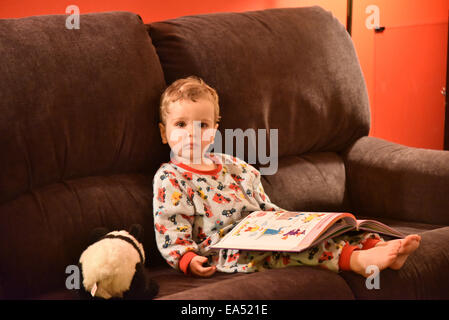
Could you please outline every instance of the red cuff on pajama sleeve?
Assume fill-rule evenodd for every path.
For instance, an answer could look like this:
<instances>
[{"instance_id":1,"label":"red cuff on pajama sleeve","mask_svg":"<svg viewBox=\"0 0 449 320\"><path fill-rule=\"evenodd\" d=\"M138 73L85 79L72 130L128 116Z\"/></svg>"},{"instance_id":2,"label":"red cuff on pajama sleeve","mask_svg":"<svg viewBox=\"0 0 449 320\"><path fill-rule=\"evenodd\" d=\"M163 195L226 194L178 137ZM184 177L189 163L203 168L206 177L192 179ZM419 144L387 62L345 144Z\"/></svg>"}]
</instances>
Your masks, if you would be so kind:
<instances>
[{"instance_id":1,"label":"red cuff on pajama sleeve","mask_svg":"<svg viewBox=\"0 0 449 320\"><path fill-rule=\"evenodd\" d=\"M188 251L182 256L179 262L179 267L181 271L183 271L184 274L188 274L188 267L191 261L197 254L191 251Z\"/></svg>"},{"instance_id":2,"label":"red cuff on pajama sleeve","mask_svg":"<svg viewBox=\"0 0 449 320\"><path fill-rule=\"evenodd\" d=\"M381 241L382 240L378 239L369 238L362 242L363 245L362 250L365 250L373 248L379 241Z\"/></svg>"},{"instance_id":3,"label":"red cuff on pajama sleeve","mask_svg":"<svg viewBox=\"0 0 449 320\"><path fill-rule=\"evenodd\" d=\"M350 258L354 250L360 250L359 246L349 245L349 243L346 243L342 250L342 251L339 258L339 266L340 270L345 271L349 271L351 270L350 265Z\"/></svg>"}]
</instances>

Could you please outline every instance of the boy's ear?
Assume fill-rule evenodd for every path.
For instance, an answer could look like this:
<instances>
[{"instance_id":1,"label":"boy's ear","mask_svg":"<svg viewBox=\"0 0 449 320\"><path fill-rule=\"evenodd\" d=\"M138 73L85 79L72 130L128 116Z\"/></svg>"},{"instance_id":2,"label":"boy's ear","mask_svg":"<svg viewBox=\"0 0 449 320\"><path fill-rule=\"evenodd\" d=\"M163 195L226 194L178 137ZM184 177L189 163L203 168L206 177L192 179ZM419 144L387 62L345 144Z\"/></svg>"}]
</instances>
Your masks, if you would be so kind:
<instances>
[{"instance_id":1,"label":"boy's ear","mask_svg":"<svg viewBox=\"0 0 449 320\"><path fill-rule=\"evenodd\" d=\"M163 144L167 144L166 134L166 130L164 124L160 122L159 123L160 132L162 141Z\"/></svg>"}]
</instances>

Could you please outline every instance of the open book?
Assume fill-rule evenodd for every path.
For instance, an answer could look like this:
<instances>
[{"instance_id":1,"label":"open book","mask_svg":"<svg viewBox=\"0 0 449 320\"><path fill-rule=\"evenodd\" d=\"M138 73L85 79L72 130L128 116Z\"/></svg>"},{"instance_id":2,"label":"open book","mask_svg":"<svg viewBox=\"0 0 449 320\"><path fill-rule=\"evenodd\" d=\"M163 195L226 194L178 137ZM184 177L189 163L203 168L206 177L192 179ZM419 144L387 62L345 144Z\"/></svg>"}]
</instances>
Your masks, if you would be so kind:
<instances>
[{"instance_id":1,"label":"open book","mask_svg":"<svg viewBox=\"0 0 449 320\"><path fill-rule=\"evenodd\" d=\"M302 251L317 244L326 239L332 238L352 230L361 230L389 235L394 237L403 238L404 234L384 224L374 220L357 220L351 213L304 212L282 211L256 211L251 213L238 224L216 244L210 247L215 248L250 250L273 251L286 251L297 252Z\"/></svg>"}]
</instances>

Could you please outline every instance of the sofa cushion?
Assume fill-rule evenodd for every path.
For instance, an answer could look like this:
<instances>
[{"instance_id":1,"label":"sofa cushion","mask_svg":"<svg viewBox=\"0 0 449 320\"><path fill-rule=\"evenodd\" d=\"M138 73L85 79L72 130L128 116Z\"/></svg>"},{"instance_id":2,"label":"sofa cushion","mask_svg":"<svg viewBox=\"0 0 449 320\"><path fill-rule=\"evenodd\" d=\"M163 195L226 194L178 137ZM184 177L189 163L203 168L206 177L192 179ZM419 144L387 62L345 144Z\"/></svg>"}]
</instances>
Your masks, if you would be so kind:
<instances>
[{"instance_id":1,"label":"sofa cushion","mask_svg":"<svg viewBox=\"0 0 449 320\"><path fill-rule=\"evenodd\" d=\"M91 230L96 227L106 227L111 230L124 229L135 223L141 224L144 228L144 245L148 265L165 264L156 248L153 249L154 239L151 205L152 201L151 178L144 175L118 175L90 177L69 180L39 188L0 205L0 232L1 236L0 247L0 270L2 275L0 283L6 297L11 298L24 298L34 296L65 285L65 280L69 275L65 273L66 267L77 263L82 251L87 248Z\"/></svg>"},{"instance_id":2,"label":"sofa cushion","mask_svg":"<svg viewBox=\"0 0 449 320\"><path fill-rule=\"evenodd\" d=\"M430 230L420 233L422 240L420 246L407 260L403 267L398 271L387 269L380 272L379 277L379 288L368 289L365 284L365 279L359 275L349 272L342 272L341 275L352 289L355 297L358 299L449 299L449 291L446 285L449 281L449 227L441 228Z\"/></svg>"},{"instance_id":3,"label":"sofa cushion","mask_svg":"<svg viewBox=\"0 0 449 320\"><path fill-rule=\"evenodd\" d=\"M158 102L165 85L161 66L145 27L138 15L127 12L107 12L80 15L80 29L65 29L66 15L48 15L14 19L0 19L0 151L0 262L0 290L5 298L25 298L49 291L65 283L65 269L69 264L76 263L92 228L102 226L109 228L127 228L133 223L143 223L146 230L153 228L152 221L146 218L151 212L151 175L162 161L162 146L157 125ZM148 231L147 242L155 243Z\"/></svg>"},{"instance_id":4,"label":"sofa cushion","mask_svg":"<svg viewBox=\"0 0 449 320\"><path fill-rule=\"evenodd\" d=\"M67 15L46 15L15 19L0 19L0 134L0 168L0 203L40 186L59 181L86 176L128 172L152 171L159 162L158 153L153 150L153 143L160 141L158 129L156 125L159 98L165 84L158 58L139 15L126 12L80 14L80 29L65 29Z\"/></svg>"},{"instance_id":5,"label":"sofa cushion","mask_svg":"<svg viewBox=\"0 0 449 320\"><path fill-rule=\"evenodd\" d=\"M147 269L147 274L159 284L159 291L156 300L281 300L314 299L353 299L354 297L351 290L343 279L336 274L328 270L306 267L292 267L248 274L240 273L235 274L217 273L211 278L188 277L172 268L157 268ZM80 297L75 290L60 289L37 296L36 300L76 300Z\"/></svg>"},{"instance_id":6,"label":"sofa cushion","mask_svg":"<svg viewBox=\"0 0 449 320\"><path fill-rule=\"evenodd\" d=\"M161 291L158 298L166 300L252 300L329 299L353 299L352 291L342 278L336 273L324 269L301 266L270 270L248 274L218 274L211 279L189 278L181 274L169 273L154 277L161 284Z\"/></svg>"},{"instance_id":7,"label":"sofa cushion","mask_svg":"<svg viewBox=\"0 0 449 320\"><path fill-rule=\"evenodd\" d=\"M340 151L360 137L368 134L370 115L365 83L351 39L344 27L332 14L319 7L287 8L239 13L218 13L183 17L149 24L149 32L161 62L167 84L179 78L191 75L199 76L217 90L220 100L222 119L219 129L225 138L224 129L279 129L279 156L301 154L314 151Z\"/></svg>"},{"instance_id":8,"label":"sofa cushion","mask_svg":"<svg viewBox=\"0 0 449 320\"><path fill-rule=\"evenodd\" d=\"M347 197L346 188L346 176L345 167L343 161L339 155L333 152L317 152L305 154L300 156L286 156L278 159L278 169L276 175L268 175L262 176L262 182L265 192L269 196L271 201L284 209L294 211L334 211L339 212L346 211L350 211L350 204Z\"/></svg>"}]
</instances>

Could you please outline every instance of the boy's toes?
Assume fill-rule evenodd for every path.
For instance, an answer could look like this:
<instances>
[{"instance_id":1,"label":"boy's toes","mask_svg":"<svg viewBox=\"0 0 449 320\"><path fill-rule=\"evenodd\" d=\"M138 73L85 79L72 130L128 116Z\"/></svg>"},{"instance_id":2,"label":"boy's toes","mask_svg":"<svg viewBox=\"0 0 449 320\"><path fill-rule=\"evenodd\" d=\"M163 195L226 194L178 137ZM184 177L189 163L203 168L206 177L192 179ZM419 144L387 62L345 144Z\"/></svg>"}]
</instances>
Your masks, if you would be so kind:
<instances>
[{"instance_id":1,"label":"boy's toes","mask_svg":"<svg viewBox=\"0 0 449 320\"><path fill-rule=\"evenodd\" d=\"M401 244L402 244L400 249L399 254L409 254L418 248L421 240L421 238L419 235L413 234L415 235L409 235L405 238L401 240Z\"/></svg>"},{"instance_id":2,"label":"boy's toes","mask_svg":"<svg viewBox=\"0 0 449 320\"><path fill-rule=\"evenodd\" d=\"M401 241L402 244L399 253L396 260L390 265L390 268L395 270L399 270L405 263L410 254L418 248L421 240L421 237L418 235L410 235L403 239Z\"/></svg>"}]
</instances>

